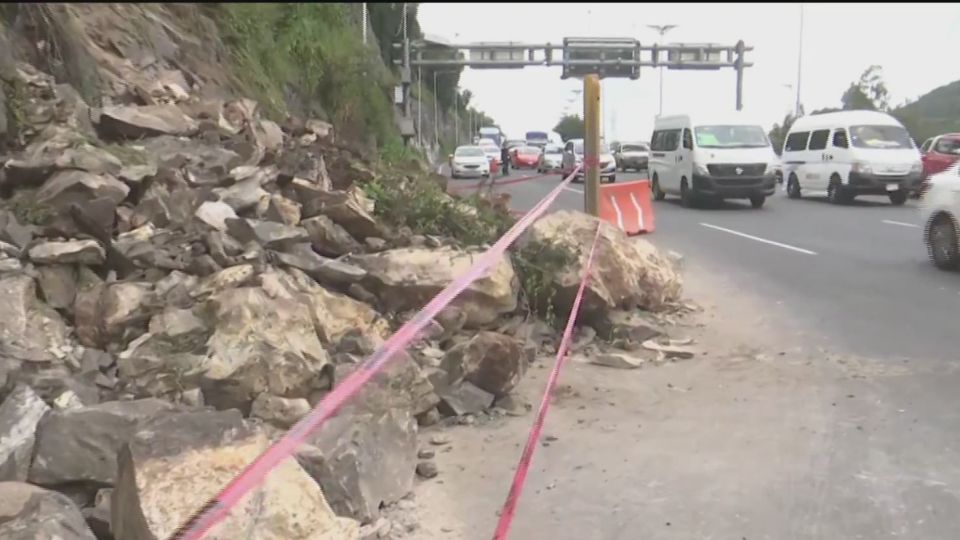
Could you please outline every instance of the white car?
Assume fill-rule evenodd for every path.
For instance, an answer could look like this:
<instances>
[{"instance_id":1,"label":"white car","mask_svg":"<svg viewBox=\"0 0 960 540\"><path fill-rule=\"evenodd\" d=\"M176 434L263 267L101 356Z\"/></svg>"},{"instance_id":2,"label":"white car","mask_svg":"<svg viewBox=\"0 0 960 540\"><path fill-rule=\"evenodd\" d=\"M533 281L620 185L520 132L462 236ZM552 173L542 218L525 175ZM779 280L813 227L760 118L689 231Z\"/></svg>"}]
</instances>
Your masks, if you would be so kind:
<instances>
[{"instance_id":1,"label":"white car","mask_svg":"<svg viewBox=\"0 0 960 540\"><path fill-rule=\"evenodd\" d=\"M478 146L484 153L489 161L499 163L501 159L501 149L492 141L481 139Z\"/></svg>"},{"instance_id":2,"label":"white car","mask_svg":"<svg viewBox=\"0 0 960 540\"><path fill-rule=\"evenodd\" d=\"M488 156L480 146L459 146L451 157L451 177L455 179L462 178L475 178L477 177L486 178L490 176L490 166Z\"/></svg>"},{"instance_id":3,"label":"white car","mask_svg":"<svg viewBox=\"0 0 960 540\"><path fill-rule=\"evenodd\" d=\"M584 154L584 139L571 139L565 144L562 157L561 173L564 178L570 175L577 166L581 166L573 182L583 182L585 178L584 174L585 170L582 166ZM616 181L616 161L609 148L606 144L600 143L599 165L600 169L600 181L607 179L611 183Z\"/></svg>"},{"instance_id":4,"label":"white car","mask_svg":"<svg viewBox=\"0 0 960 540\"><path fill-rule=\"evenodd\" d=\"M540 160L538 164L538 171L542 174L549 172L556 172L562 170L562 165L563 147L552 143L546 145L540 156Z\"/></svg>"},{"instance_id":5,"label":"white car","mask_svg":"<svg viewBox=\"0 0 960 540\"><path fill-rule=\"evenodd\" d=\"M957 162L943 172L930 176L928 180L928 187L922 196L919 207L924 240L931 260L938 268L949 270L960 268L960 246L958 242L960 223L960 198L956 197L960 189L960 162Z\"/></svg>"}]
</instances>

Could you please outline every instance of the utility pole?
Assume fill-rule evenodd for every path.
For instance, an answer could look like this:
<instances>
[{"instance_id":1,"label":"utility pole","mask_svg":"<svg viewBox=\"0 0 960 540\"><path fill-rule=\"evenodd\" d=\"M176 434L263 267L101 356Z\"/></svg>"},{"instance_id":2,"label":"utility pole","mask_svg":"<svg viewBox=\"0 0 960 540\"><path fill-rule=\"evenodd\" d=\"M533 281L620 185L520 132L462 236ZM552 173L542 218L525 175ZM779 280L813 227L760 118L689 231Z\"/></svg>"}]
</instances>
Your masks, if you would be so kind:
<instances>
[{"instance_id":1,"label":"utility pole","mask_svg":"<svg viewBox=\"0 0 960 540\"><path fill-rule=\"evenodd\" d=\"M582 164L585 177L585 212L593 216L599 216L599 195L600 177L599 160L600 138L600 84L598 75L588 75L583 78L584 84L584 156Z\"/></svg>"},{"instance_id":2,"label":"utility pole","mask_svg":"<svg viewBox=\"0 0 960 540\"><path fill-rule=\"evenodd\" d=\"M801 111L801 86L802 64L803 29L804 17L804 4L801 2L800 7L798 50L796 95L795 114L795 118L799 118Z\"/></svg>"},{"instance_id":3,"label":"utility pole","mask_svg":"<svg viewBox=\"0 0 960 540\"><path fill-rule=\"evenodd\" d=\"M455 90L455 141L456 147L460 145L459 119L459 89L458 86Z\"/></svg>"},{"instance_id":4,"label":"utility pole","mask_svg":"<svg viewBox=\"0 0 960 540\"><path fill-rule=\"evenodd\" d=\"M423 148L422 127L422 110L423 104L422 81L422 75L421 68L419 65L417 70L418 92L417 122L418 147Z\"/></svg>"},{"instance_id":5,"label":"utility pole","mask_svg":"<svg viewBox=\"0 0 960 540\"><path fill-rule=\"evenodd\" d=\"M435 146L439 149L439 112L438 103L439 101L437 89L437 77L439 72L435 70L433 73L433 97L435 104Z\"/></svg>"},{"instance_id":6,"label":"utility pole","mask_svg":"<svg viewBox=\"0 0 960 540\"><path fill-rule=\"evenodd\" d=\"M659 69L659 115L662 115L663 111L663 66L661 62ZM679 25L646 25L650 28L658 32L662 41L666 32L667 32L677 27ZM658 64L659 62L659 58L657 58ZM657 53L659 56L659 51Z\"/></svg>"}]
</instances>

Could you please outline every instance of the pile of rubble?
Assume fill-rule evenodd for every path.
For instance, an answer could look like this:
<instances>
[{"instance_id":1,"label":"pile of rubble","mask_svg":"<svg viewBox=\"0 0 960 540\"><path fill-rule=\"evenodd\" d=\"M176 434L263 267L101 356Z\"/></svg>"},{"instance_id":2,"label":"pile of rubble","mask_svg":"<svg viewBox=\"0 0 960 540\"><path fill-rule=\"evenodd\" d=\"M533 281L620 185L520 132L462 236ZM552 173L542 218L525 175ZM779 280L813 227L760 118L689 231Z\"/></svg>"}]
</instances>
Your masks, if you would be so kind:
<instances>
[{"instance_id":1,"label":"pile of rubble","mask_svg":"<svg viewBox=\"0 0 960 540\"><path fill-rule=\"evenodd\" d=\"M6 84L23 90L16 115L23 123L6 134L9 153L0 156L0 416L0 538L164 538L352 371L400 324L473 263L477 249L380 223L362 187L378 175L374 166L335 142L330 124L290 120L284 127L259 116L257 103L244 99L226 102L192 99L183 88L166 86L170 99L154 94L150 104L90 108L73 89L22 63ZM411 492L416 473L429 478L437 472L417 446L418 427L510 404L508 399L540 347L555 340L555 333L518 315L519 280L508 256L483 278L473 283L404 354L371 383L219 527L211 538L353 539L403 533L382 524L381 510ZM591 287L588 318L599 328L617 308L661 308L679 296L679 281L669 262L644 243L631 242L610 227ZM560 242L578 242L595 221L578 214L539 222L529 234ZM553 278L560 293L575 285L573 269Z\"/></svg>"}]
</instances>

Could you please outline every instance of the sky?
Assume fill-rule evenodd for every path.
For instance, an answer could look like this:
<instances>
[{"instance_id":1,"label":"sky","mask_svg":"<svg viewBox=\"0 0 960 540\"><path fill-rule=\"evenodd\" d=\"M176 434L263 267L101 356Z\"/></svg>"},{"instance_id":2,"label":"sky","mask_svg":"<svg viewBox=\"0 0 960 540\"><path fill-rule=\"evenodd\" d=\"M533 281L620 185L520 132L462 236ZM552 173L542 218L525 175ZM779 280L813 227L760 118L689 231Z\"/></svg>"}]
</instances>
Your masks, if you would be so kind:
<instances>
[{"instance_id":1,"label":"sky","mask_svg":"<svg viewBox=\"0 0 960 540\"><path fill-rule=\"evenodd\" d=\"M803 4L802 49L799 42L801 3L736 4L564 3L529 4L471 3L420 3L419 20L423 32L458 43L506 41L561 44L564 37L634 37L644 45L656 43L717 43L731 46L741 39L755 50L745 55L755 65L744 70L743 109L768 128L795 108L798 76L798 51L802 51L800 86L801 101L806 111L839 106L843 91L872 64L881 65L893 106L960 78L960 62L954 60L960 50L960 3L825 3ZM464 70L459 85L472 91L476 106L494 118L510 137L522 137L525 131L550 131L565 111L582 112L582 101L574 91L582 88L582 80L560 80L561 67L537 67L514 70ZM604 131L608 140L648 140L658 111L659 73L654 68L643 68L639 80L607 79L603 82ZM717 71L663 71L663 114L702 114L735 109L735 70L727 68ZM678 24L663 39L646 25Z\"/></svg>"}]
</instances>

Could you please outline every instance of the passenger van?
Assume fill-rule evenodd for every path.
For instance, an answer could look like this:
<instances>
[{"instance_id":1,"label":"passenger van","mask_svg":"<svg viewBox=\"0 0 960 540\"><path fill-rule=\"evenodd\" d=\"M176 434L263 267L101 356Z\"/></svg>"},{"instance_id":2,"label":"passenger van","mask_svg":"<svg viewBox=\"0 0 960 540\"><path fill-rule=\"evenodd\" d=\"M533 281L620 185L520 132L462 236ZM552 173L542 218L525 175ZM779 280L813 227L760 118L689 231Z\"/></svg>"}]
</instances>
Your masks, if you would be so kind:
<instances>
[{"instance_id":1,"label":"passenger van","mask_svg":"<svg viewBox=\"0 0 960 540\"><path fill-rule=\"evenodd\" d=\"M919 192L923 178L923 166L920 154L906 129L893 117L885 113L874 111L842 111L801 117L794 122L785 140L781 156L788 197L798 199L808 192L826 192L829 201L838 204L850 202L858 195L887 195L893 205L902 205L911 193Z\"/></svg>"},{"instance_id":2,"label":"passenger van","mask_svg":"<svg viewBox=\"0 0 960 540\"><path fill-rule=\"evenodd\" d=\"M677 194L685 207L695 206L700 200L749 199L754 208L762 207L766 198L775 192L775 168L778 161L764 129L744 113L736 112L706 117L694 117L687 115L657 117L651 141L648 166L651 179L651 186L655 199L662 200L668 194Z\"/></svg>"}]
</instances>

